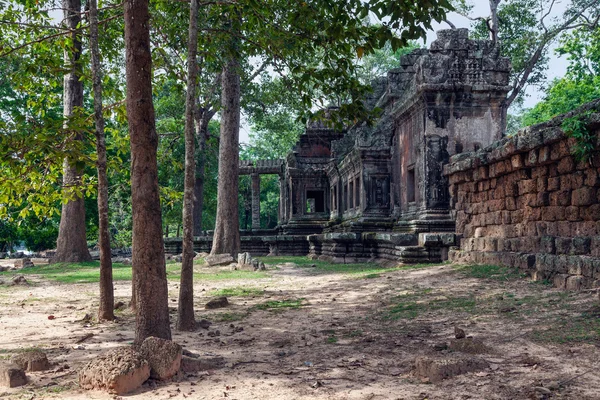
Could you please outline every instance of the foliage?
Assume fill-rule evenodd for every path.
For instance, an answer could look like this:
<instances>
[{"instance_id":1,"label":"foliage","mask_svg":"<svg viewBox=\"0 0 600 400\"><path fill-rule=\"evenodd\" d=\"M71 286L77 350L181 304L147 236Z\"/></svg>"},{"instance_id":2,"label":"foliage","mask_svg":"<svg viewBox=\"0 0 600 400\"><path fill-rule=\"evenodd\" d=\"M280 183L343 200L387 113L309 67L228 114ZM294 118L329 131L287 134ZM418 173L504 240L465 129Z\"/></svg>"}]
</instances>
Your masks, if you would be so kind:
<instances>
[{"instance_id":1,"label":"foliage","mask_svg":"<svg viewBox=\"0 0 600 400\"><path fill-rule=\"evenodd\" d=\"M567 136L574 138L576 141L572 151L576 159L580 161L589 161L592 157L593 153L597 150L597 137L593 131L588 127L589 123L589 116L592 114L589 111L563 120L561 127Z\"/></svg>"},{"instance_id":2,"label":"foliage","mask_svg":"<svg viewBox=\"0 0 600 400\"><path fill-rule=\"evenodd\" d=\"M593 30L582 28L571 33L563 38L561 45L557 50L557 54L566 55L569 62L567 73L563 78L557 79L551 84L544 99L524 115L524 125L530 125L546 121L556 116L570 111L587 102L600 98L600 47L598 43L600 36L600 27Z\"/></svg>"},{"instance_id":3,"label":"foliage","mask_svg":"<svg viewBox=\"0 0 600 400\"><path fill-rule=\"evenodd\" d=\"M454 0L457 11L475 21L473 25L475 38L487 39L494 30L494 21L498 22L497 30L501 54L510 58L512 65L511 78L509 82L511 89L507 102L510 106L513 102L523 104L524 89L528 86L544 87L548 62L547 54L553 43L567 33L582 27L598 27L600 12L600 4L595 0L571 0L565 4L563 13L559 16L553 16L556 1L548 2L536 0L500 0L490 1L490 9L491 15L487 17L474 17L470 15L473 8L472 3L466 0ZM494 6L497 6L497 13L494 12Z\"/></svg>"}]
</instances>

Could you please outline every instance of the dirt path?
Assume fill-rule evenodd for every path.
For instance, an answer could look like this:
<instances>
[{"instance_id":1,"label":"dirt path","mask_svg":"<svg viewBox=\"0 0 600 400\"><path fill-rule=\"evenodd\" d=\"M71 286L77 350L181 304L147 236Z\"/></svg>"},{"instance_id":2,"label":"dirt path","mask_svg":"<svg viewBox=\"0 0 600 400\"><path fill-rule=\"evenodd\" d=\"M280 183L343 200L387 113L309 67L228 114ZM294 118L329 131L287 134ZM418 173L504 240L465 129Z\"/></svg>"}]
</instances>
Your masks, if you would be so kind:
<instances>
[{"instance_id":1,"label":"dirt path","mask_svg":"<svg viewBox=\"0 0 600 400\"><path fill-rule=\"evenodd\" d=\"M207 371L181 376L171 383L149 382L127 399L528 399L556 398L569 399L600 399L600 350L600 311L591 293L568 294L501 271L483 268L460 270L450 265L358 274L340 271L281 264L258 279L206 280L196 283L197 319L204 318L212 322L210 328L191 333L174 332L173 339L208 362L223 359ZM0 287L0 357L7 358L21 349L41 346L56 365L51 371L29 374L32 382L21 388L0 390L0 398L21 399L59 398L64 399L112 399L106 393L81 391L76 384L76 374L81 365L106 349L129 344L133 338L133 316L127 311L119 312L119 322L98 324L84 318L86 314L96 315L98 284L63 284L28 275L33 286ZM413 368L416 357L444 360L477 358L486 362L488 367L434 383L414 374ZM455 325L485 344L473 354L443 349L454 337ZM228 308L211 311L204 310L203 306L215 290L230 294ZM127 301L131 288L129 282L116 282L116 299ZM170 307L175 312L178 283L169 281ZM80 344L75 343L90 332L94 335Z\"/></svg>"}]
</instances>

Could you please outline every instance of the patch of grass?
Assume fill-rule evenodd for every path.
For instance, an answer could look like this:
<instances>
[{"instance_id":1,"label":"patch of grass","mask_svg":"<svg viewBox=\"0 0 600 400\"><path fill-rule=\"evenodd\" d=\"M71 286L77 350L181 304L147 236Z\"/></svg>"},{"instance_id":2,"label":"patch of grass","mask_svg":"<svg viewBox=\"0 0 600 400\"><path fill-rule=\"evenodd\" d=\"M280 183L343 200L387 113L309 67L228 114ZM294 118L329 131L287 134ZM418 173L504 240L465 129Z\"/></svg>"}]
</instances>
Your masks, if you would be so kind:
<instances>
[{"instance_id":1,"label":"patch of grass","mask_svg":"<svg viewBox=\"0 0 600 400\"><path fill-rule=\"evenodd\" d=\"M587 342L588 343L600 343L600 307L596 305L590 310L583 312L578 315L572 316L549 318L548 323L549 328L536 330L530 335L536 341L562 344Z\"/></svg>"},{"instance_id":2,"label":"patch of grass","mask_svg":"<svg viewBox=\"0 0 600 400\"><path fill-rule=\"evenodd\" d=\"M263 289L247 287L231 287L233 288L216 289L210 292L210 296L216 296L237 297L244 297L261 296L265 293Z\"/></svg>"},{"instance_id":3,"label":"patch of grass","mask_svg":"<svg viewBox=\"0 0 600 400\"><path fill-rule=\"evenodd\" d=\"M353 330L346 335L349 337L359 337L363 336L363 331L361 330Z\"/></svg>"},{"instance_id":4,"label":"patch of grass","mask_svg":"<svg viewBox=\"0 0 600 400\"><path fill-rule=\"evenodd\" d=\"M371 273L373 274L369 274L362 276L366 279L373 279L378 278L382 275L375 273Z\"/></svg>"},{"instance_id":5,"label":"patch of grass","mask_svg":"<svg viewBox=\"0 0 600 400\"><path fill-rule=\"evenodd\" d=\"M338 338L337 337L332 335L333 336L329 336L326 340L326 343L330 344L334 344L338 342Z\"/></svg>"},{"instance_id":6,"label":"patch of grass","mask_svg":"<svg viewBox=\"0 0 600 400\"><path fill-rule=\"evenodd\" d=\"M63 283L86 283L99 282L100 271L99 270L100 261L91 261L93 262L73 263L62 263L36 266L18 271L19 275L37 275L47 279ZM131 280L131 266L118 263L113 263L113 280L118 281ZM15 275L15 271L8 271L4 272L0 272L0 276L5 275Z\"/></svg>"},{"instance_id":7,"label":"patch of grass","mask_svg":"<svg viewBox=\"0 0 600 400\"><path fill-rule=\"evenodd\" d=\"M419 299L419 294L411 294L398 297L399 302L390 308L387 312L385 316L390 319L413 319L424 313L440 310L448 310L460 312L473 313L477 310L478 302L474 296L460 297L435 298L431 299Z\"/></svg>"},{"instance_id":8,"label":"patch of grass","mask_svg":"<svg viewBox=\"0 0 600 400\"><path fill-rule=\"evenodd\" d=\"M457 266L456 268L464 274L472 278L487 279L501 281L505 281L521 279L527 277L528 275L519 271L518 269L495 265L471 265L467 266Z\"/></svg>"},{"instance_id":9,"label":"patch of grass","mask_svg":"<svg viewBox=\"0 0 600 400\"><path fill-rule=\"evenodd\" d=\"M293 263L302 268L311 268L317 274L323 274L332 273L345 274L360 275L365 278L376 278L382 273L400 270L407 270L427 267L441 265L441 263L422 264L408 264L397 267L387 268L383 267L376 263L357 263L341 264L309 259L308 257L290 256L268 256L258 258L267 264L275 265L273 264Z\"/></svg>"},{"instance_id":10,"label":"patch of grass","mask_svg":"<svg viewBox=\"0 0 600 400\"><path fill-rule=\"evenodd\" d=\"M241 320L245 318L249 315L248 313L240 312L223 312L225 313L220 313L211 315L210 317L206 317L206 319L211 320L215 322L232 322Z\"/></svg>"},{"instance_id":11,"label":"patch of grass","mask_svg":"<svg viewBox=\"0 0 600 400\"><path fill-rule=\"evenodd\" d=\"M304 300L304 297L299 299L287 299L278 301L274 300L265 302L254 306L255 309L262 310L272 310L293 309L297 309L301 307Z\"/></svg>"}]
</instances>

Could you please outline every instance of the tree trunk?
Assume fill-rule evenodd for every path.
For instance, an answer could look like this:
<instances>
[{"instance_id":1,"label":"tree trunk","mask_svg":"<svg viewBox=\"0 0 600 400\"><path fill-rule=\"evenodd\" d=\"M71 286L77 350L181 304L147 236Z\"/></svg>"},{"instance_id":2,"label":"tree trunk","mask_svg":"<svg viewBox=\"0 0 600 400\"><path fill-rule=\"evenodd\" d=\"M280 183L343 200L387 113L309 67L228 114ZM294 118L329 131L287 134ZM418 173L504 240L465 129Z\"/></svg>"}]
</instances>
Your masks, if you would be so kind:
<instances>
[{"instance_id":1,"label":"tree trunk","mask_svg":"<svg viewBox=\"0 0 600 400\"><path fill-rule=\"evenodd\" d=\"M97 167L98 179L98 194L97 198L99 218L99 237L98 241L100 252L100 302L98 314L98 320L114 320L114 297L109 229L108 208L108 194L107 161L104 127L105 123L103 116L102 93L102 76L99 52L98 37L98 27L97 0L89 0L91 63L93 81L94 103L94 111L96 130Z\"/></svg>"},{"instance_id":2,"label":"tree trunk","mask_svg":"<svg viewBox=\"0 0 600 400\"><path fill-rule=\"evenodd\" d=\"M67 157L63 164L63 201L57 246L54 262L76 262L91 261L91 257L87 247L85 220L85 209L83 197L76 196L74 199L70 191L81 183L81 170L73 165ZM73 116L75 109L83 106L83 85L80 80L81 72L80 59L82 47L79 33L75 31L80 23L81 0L63 0L64 20L67 28L72 29L70 36L73 45L64 51L64 57L65 66L69 71L64 78L63 113L65 120L65 128L68 129L68 119ZM78 140L82 140L81 134L77 135Z\"/></svg>"},{"instance_id":3,"label":"tree trunk","mask_svg":"<svg viewBox=\"0 0 600 400\"><path fill-rule=\"evenodd\" d=\"M131 181L133 226L132 239L133 286L136 311L135 344L140 345L145 338L152 336L170 340L171 336L168 307L168 295L158 180L157 161L157 152L158 138L155 126L155 117L152 99L152 85L151 76L152 70L150 45L148 0L126 0L124 4L125 16L126 73L127 93L127 110L131 149Z\"/></svg>"},{"instance_id":4,"label":"tree trunk","mask_svg":"<svg viewBox=\"0 0 600 400\"><path fill-rule=\"evenodd\" d=\"M240 249L240 239L238 210L239 166L239 139L240 117L240 86L239 65L236 55L232 54L224 67L222 74L221 117L218 172L217 201L216 219L211 254L231 254L235 259Z\"/></svg>"},{"instance_id":5,"label":"tree trunk","mask_svg":"<svg viewBox=\"0 0 600 400\"><path fill-rule=\"evenodd\" d=\"M185 158L183 220L183 249L179 296L177 329L183 331L194 331L196 327L193 302L193 261L194 257L193 242L194 219L193 215L195 176L195 140L194 123L196 91L196 84L198 73L197 55L198 32L198 0L190 0L189 38L188 45L186 109L185 124Z\"/></svg>"},{"instance_id":6,"label":"tree trunk","mask_svg":"<svg viewBox=\"0 0 600 400\"><path fill-rule=\"evenodd\" d=\"M196 160L196 171L194 189L194 235L199 237L202 233L203 207L203 193L205 177L206 143L208 135L208 124L214 115L214 111L201 110L195 113L196 121L196 139L198 144Z\"/></svg>"},{"instance_id":7,"label":"tree trunk","mask_svg":"<svg viewBox=\"0 0 600 400\"><path fill-rule=\"evenodd\" d=\"M498 13L498 7L501 0L489 0L491 14L490 15L489 27L490 33L490 38L494 44L498 43L499 22Z\"/></svg>"}]
</instances>

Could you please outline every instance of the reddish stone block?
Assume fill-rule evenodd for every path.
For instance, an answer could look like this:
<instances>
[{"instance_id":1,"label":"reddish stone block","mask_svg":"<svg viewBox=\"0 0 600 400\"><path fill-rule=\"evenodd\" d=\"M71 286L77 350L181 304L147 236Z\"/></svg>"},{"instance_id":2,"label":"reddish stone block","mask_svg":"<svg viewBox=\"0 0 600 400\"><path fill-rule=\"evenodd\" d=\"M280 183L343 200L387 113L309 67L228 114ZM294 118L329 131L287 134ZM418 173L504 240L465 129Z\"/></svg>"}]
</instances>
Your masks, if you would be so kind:
<instances>
[{"instance_id":1,"label":"reddish stone block","mask_svg":"<svg viewBox=\"0 0 600 400\"><path fill-rule=\"evenodd\" d=\"M518 187L519 195L522 195L534 192L537 188L537 181L534 179L529 179L527 180L523 180L519 182L518 183Z\"/></svg>"},{"instance_id":2,"label":"reddish stone block","mask_svg":"<svg viewBox=\"0 0 600 400\"><path fill-rule=\"evenodd\" d=\"M537 189L536 187L537 192L543 192L547 191L548 185L548 178L546 177L541 177L537 178Z\"/></svg>"},{"instance_id":3,"label":"reddish stone block","mask_svg":"<svg viewBox=\"0 0 600 400\"><path fill-rule=\"evenodd\" d=\"M593 204L596 200L596 189L588 187L582 187L584 188L577 189L572 192L571 200L571 204L579 206L587 206Z\"/></svg>"},{"instance_id":4,"label":"reddish stone block","mask_svg":"<svg viewBox=\"0 0 600 400\"><path fill-rule=\"evenodd\" d=\"M569 190L560 190L562 191L558 191L549 193L549 205L554 206L569 206L571 203L571 191Z\"/></svg>"},{"instance_id":5,"label":"reddish stone block","mask_svg":"<svg viewBox=\"0 0 600 400\"><path fill-rule=\"evenodd\" d=\"M600 175L597 170L590 168L589 168L585 170L584 174L585 178L584 183L586 186L595 187L600 187Z\"/></svg>"},{"instance_id":6,"label":"reddish stone block","mask_svg":"<svg viewBox=\"0 0 600 400\"><path fill-rule=\"evenodd\" d=\"M580 207L580 214L581 218L587 221L593 221L600 220L600 204L594 204L588 207Z\"/></svg>"},{"instance_id":7,"label":"reddish stone block","mask_svg":"<svg viewBox=\"0 0 600 400\"><path fill-rule=\"evenodd\" d=\"M567 279L565 289L569 291L578 291L582 289L583 285L583 277L579 276L569 276Z\"/></svg>"},{"instance_id":8,"label":"reddish stone block","mask_svg":"<svg viewBox=\"0 0 600 400\"><path fill-rule=\"evenodd\" d=\"M547 185L547 190L550 191L555 191L560 189L560 178L558 177L554 177L552 178L548 178Z\"/></svg>"},{"instance_id":9,"label":"reddish stone block","mask_svg":"<svg viewBox=\"0 0 600 400\"><path fill-rule=\"evenodd\" d=\"M574 224L576 223L565 221L559 221L558 223L557 221L558 229L558 235L560 236L567 237L571 237L575 235L573 233L574 229Z\"/></svg>"},{"instance_id":10,"label":"reddish stone block","mask_svg":"<svg viewBox=\"0 0 600 400\"><path fill-rule=\"evenodd\" d=\"M542 208L542 220L545 221L560 221L564 220L565 215L565 211L564 207L556 206L548 206Z\"/></svg>"},{"instance_id":11,"label":"reddish stone block","mask_svg":"<svg viewBox=\"0 0 600 400\"><path fill-rule=\"evenodd\" d=\"M522 154L517 154L512 156L510 161L511 163L511 167L514 169L519 169L525 166L524 163L524 155Z\"/></svg>"},{"instance_id":12,"label":"reddish stone block","mask_svg":"<svg viewBox=\"0 0 600 400\"><path fill-rule=\"evenodd\" d=\"M576 221L580 220L579 211L579 207L571 206L565 208L565 218L569 221Z\"/></svg>"},{"instance_id":13,"label":"reddish stone block","mask_svg":"<svg viewBox=\"0 0 600 400\"><path fill-rule=\"evenodd\" d=\"M544 146L540 148L538 154L538 162L541 163L545 163L549 161L550 161L550 147L548 146Z\"/></svg>"}]
</instances>

